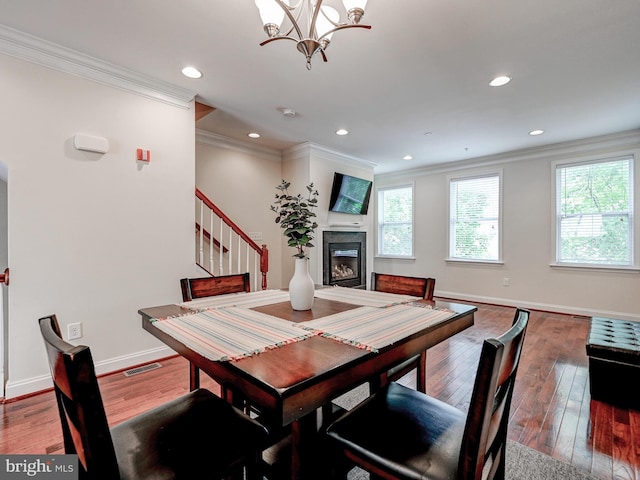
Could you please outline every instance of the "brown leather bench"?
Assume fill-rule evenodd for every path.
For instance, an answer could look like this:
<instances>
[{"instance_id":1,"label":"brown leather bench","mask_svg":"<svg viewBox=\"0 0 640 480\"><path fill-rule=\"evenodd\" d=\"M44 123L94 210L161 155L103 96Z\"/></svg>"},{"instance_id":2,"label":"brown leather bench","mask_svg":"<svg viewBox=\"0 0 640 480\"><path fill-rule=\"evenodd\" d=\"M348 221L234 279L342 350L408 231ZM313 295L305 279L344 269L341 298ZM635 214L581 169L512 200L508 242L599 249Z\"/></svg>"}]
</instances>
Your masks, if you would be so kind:
<instances>
[{"instance_id":1,"label":"brown leather bench","mask_svg":"<svg viewBox=\"0 0 640 480\"><path fill-rule=\"evenodd\" d=\"M640 409L640 395L636 392L640 381L640 322L628 321L616 319L592 317L586 349L589 360L590 390L592 399L610 403L620 407L627 408Z\"/></svg>"}]
</instances>

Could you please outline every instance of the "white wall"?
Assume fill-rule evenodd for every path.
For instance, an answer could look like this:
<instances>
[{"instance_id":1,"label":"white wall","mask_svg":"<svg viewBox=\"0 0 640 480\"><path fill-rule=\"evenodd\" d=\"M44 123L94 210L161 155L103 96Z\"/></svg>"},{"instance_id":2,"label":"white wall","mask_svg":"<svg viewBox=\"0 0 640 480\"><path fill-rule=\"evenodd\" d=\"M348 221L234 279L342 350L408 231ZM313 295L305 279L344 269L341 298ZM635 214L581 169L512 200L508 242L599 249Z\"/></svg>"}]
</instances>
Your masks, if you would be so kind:
<instances>
[{"instance_id":1,"label":"white wall","mask_svg":"<svg viewBox=\"0 0 640 480\"><path fill-rule=\"evenodd\" d=\"M320 228L316 232L315 247L309 251L311 275L317 283L322 283L321 271L317 267L321 263L322 231L331 222L359 221L363 223L361 229L370 232L373 220L372 207L368 216L358 216L329 213L328 207L334 171L337 171L373 180L373 165L309 144L302 144L288 150L282 154L278 151L252 146L246 142L241 142L205 132L198 131L196 149L196 185L239 226L248 233L260 232L269 250L269 261L268 288L286 288L293 273L293 249L287 246L285 238L270 209L277 191L275 187L284 179L292 182L291 194L306 193L306 187L311 181L319 191L318 206L315 211ZM368 271L372 268L372 246L369 242Z\"/></svg>"},{"instance_id":2,"label":"white wall","mask_svg":"<svg viewBox=\"0 0 640 480\"><path fill-rule=\"evenodd\" d=\"M368 215L354 215L330 212L329 205L334 173L338 172L366 179L373 180L373 173L374 165L364 160L350 157L314 144L306 143L292 148L285 152L283 156L283 178L292 181L292 193L299 193L306 194L306 185L312 182L319 193L316 211L318 226L314 242L315 248L309 252L310 261L309 266L310 274L316 283L321 285L323 281L322 267L323 263L322 239L324 230L357 231L367 232L367 276L373 269L373 240L372 235L373 229L374 209L370 207ZM293 253L291 248L283 246L290 254L284 252L282 265L283 277L287 282L293 274L293 262L290 258Z\"/></svg>"},{"instance_id":3,"label":"white wall","mask_svg":"<svg viewBox=\"0 0 640 480\"><path fill-rule=\"evenodd\" d=\"M621 154L633 154L640 162L640 130L612 136L475 160L465 163L409 172L376 176L376 187L404 184L414 181L415 211L415 260L397 260L377 258L374 263L376 271L417 276L432 276L436 278L436 294L455 298L587 315L597 315L640 320L640 273L634 272L552 268L552 226L554 222L552 196L552 162L567 159L573 160L614 157ZM499 168L503 170L503 265L447 263L447 203L448 193L447 176L453 172L475 172ZM639 191L637 187L636 194L636 212L640 211ZM503 286L504 277L509 278L510 286Z\"/></svg>"},{"instance_id":4,"label":"white wall","mask_svg":"<svg viewBox=\"0 0 640 480\"><path fill-rule=\"evenodd\" d=\"M37 318L56 312L65 333L67 323L82 322L84 336L80 341L91 346L99 370L113 370L171 353L141 328L138 308L181 301L179 279L193 273L193 218L195 162L193 110L170 105L0 54L0 105L0 161L8 166L8 237L11 278L9 293L7 399L43 388L50 384L43 344L37 325ZM103 155L75 150L71 139L77 131L105 137L111 142L109 152ZM136 161L136 148L151 149L151 164L141 165Z\"/></svg>"},{"instance_id":5,"label":"white wall","mask_svg":"<svg viewBox=\"0 0 640 480\"><path fill-rule=\"evenodd\" d=\"M196 147L196 185L209 198L247 234L261 234L262 240L257 244L266 244L269 251L269 271L267 277L267 288L282 288L281 275L282 235L279 227L275 222L275 215L270 209L276 191L275 187L281 183L281 166L280 153L268 149L252 148L240 142L227 143L231 140L198 131Z\"/></svg>"}]
</instances>

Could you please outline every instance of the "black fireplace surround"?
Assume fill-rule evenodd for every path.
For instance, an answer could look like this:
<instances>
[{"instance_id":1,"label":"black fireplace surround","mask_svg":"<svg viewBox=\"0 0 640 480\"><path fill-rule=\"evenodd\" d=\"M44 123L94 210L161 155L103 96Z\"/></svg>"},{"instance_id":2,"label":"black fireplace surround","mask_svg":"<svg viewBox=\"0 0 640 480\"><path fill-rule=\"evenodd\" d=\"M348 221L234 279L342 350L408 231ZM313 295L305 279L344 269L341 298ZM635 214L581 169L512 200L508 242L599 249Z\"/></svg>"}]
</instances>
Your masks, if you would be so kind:
<instances>
[{"instance_id":1,"label":"black fireplace surround","mask_svg":"<svg viewBox=\"0 0 640 480\"><path fill-rule=\"evenodd\" d=\"M325 231L323 235L323 284L365 289L366 285L366 232L359 232Z\"/></svg>"}]
</instances>

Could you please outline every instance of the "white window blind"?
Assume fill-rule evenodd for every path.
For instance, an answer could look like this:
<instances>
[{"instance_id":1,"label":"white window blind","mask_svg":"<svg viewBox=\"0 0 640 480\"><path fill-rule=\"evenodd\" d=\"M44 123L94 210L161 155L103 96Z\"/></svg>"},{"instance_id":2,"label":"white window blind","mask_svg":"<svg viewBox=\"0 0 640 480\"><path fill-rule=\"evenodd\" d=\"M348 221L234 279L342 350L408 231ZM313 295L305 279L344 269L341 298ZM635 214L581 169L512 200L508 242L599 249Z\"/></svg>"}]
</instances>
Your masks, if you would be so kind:
<instances>
[{"instance_id":1,"label":"white window blind","mask_svg":"<svg viewBox=\"0 0 640 480\"><path fill-rule=\"evenodd\" d=\"M378 190L378 254L393 256L413 256L413 186L403 186Z\"/></svg>"},{"instance_id":2,"label":"white window blind","mask_svg":"<svg viewBox=\"0 0 640 480\"><path fill-rule=\"evenodd\" d=\"M481 261L500 261L500 246L500 173L481 176L449 179L450 195L449 211L450 215L449 244L449 258L454 259Z\"/></svg>"},{"instance_id":3,"label":"white window blind","mask_svg":"<svg viewBox=\"0 0 640 480\"><path fill-rule=\"evenodd\" d=\"M626 158L586 163L558 165L556 171L556 261L560 263L617 266L633 266L633 158Z\"/></svg>"}]
</instances>

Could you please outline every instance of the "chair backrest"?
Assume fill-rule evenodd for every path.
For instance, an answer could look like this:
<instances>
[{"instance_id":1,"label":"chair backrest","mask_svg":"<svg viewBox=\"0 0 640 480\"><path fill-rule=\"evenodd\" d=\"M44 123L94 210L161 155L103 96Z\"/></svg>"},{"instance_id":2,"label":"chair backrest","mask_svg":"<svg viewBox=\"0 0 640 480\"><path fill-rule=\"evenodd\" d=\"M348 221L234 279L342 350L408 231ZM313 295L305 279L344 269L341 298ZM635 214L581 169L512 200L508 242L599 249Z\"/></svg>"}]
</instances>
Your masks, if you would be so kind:
<instances>
[{"instance_id":1,"label":"chair backrest","mask_svg":"<svg viewBox=\"0 0 640 480\"><path fill-rule=\"evenodd\" d=\"M435 278L429 278L402 276L372 272L371 279L371 289L382 292L402 294L422 297L427 300L433 300L435 282Z\"/></svg>"},{"instance_id":2,"label":"chair backrest","mask_svg":"<svg viewBox=\"0 0 640 480\"><path fill-rule=\"evenodd\" d=\"M458 478L478 479L499 477L504 474L508 419L515 381L530 312L523 309L517 309L512 327L498 338L484 340L478 368L470 403L459 461Z\"/></svg>"},{"instance_id":3,"label":"chair backrest","mask_svg":"<svg viewBox=\"0 0 640 480\"><path fill-rule=\"evenodd\" d=\"M250 292L250 277L248 272L241 274L236 274L220 276L197 278L184 278L180 280L183 301L190 301L196 298L241 292Z\"/></svg>"},{"instance_id":4,"label":"chair backrest","mask_svg":"<svg viewBox=\"0 0 640 480\"><path fill-rule=\"evenodd\" d=\"M84 479L105 479L118 480L120 476L111 436L96 376L90 348L86 346L74 346L62 340L59 325L55 315L39 318L40 329L44 340L53 382L62 427L65 450L66 454L77 454L81 468L79 478Z\"/></svg>"}]
</instances>

